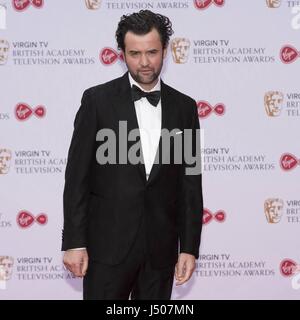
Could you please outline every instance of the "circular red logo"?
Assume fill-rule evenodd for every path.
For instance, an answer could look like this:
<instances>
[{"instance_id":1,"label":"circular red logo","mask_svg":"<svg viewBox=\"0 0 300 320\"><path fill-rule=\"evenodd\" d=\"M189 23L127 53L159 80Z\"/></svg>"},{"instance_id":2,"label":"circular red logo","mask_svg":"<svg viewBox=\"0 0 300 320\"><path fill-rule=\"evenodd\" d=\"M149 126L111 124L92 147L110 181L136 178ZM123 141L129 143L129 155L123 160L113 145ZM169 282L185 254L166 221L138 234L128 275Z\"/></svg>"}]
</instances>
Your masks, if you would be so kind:
<instances>
[{"instance_id":1,"label":"circular red logo","mask_svg":"<svg viewBox=\"0 0 300 320\"><path fill-rule=\"evenodd\" d=\"M47 223L48 219L46 214L42 213L35 217L29 212L25 210L23 210L19 212L17 216L17 224L22 228L27 228L31 226L35 221L39 224L41 225L45 225Z\"/></svg>"}]
</instances>

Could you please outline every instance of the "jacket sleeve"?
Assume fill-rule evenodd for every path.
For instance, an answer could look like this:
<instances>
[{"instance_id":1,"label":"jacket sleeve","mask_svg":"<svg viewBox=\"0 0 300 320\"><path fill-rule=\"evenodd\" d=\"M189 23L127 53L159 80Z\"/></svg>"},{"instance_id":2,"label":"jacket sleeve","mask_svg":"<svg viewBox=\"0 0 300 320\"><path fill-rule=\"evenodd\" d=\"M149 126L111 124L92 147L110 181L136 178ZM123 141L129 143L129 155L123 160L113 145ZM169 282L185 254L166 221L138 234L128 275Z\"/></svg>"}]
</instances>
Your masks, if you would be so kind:
<instances>
[{"instance_id":1,"label":"jacket sleeve","mask_svg":"<svg viewBox=\"0 0 300 320\"><path fill-rule=\"evenodd\" d=\"M184 134L184 164L182 169L183 171L181 177L179 203L179 229L180 251L182 253L186 253L193 254L197 259L199 256L199 250L202 226L203 207L202 184L201 165L200 142L200 131L196 101L194 101L192 107L192 113L190 126L184 129L191 129L189 137ZM193 155L194 163L190 161L186 161L186 155Z\"/></svg>"},{"instance_id":2,"label":"jacket sleeve","mask_svg":"<svg viewBox=\"0 0 300 320\"><path fill-rule=\"evenodd\" d=\"M68 154L68 158L65 175L65 184L63 197L64 217L64 225L62 239L62 250L66 250L74 248L87 247L86 237L87 229L87 220L89 196L90 177L91 173L92 165L95 156L96 136L97 124L96 109L94 105L90 103L89 91L85 91L82 97L81 105L75 117L73 134Z\"/></svg>"}]
</instances>

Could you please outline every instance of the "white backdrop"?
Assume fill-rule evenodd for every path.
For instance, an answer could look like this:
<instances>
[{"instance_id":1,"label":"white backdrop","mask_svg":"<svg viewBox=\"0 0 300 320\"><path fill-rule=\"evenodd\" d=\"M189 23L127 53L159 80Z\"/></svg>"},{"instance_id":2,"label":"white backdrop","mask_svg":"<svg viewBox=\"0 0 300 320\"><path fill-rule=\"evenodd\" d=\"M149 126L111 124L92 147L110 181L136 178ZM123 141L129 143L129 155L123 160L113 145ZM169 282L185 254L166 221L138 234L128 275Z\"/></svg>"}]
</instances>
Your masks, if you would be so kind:
<instances>
[{"instance_id":1,"label":"white backdrop","mask_svg":"<svg viewBox=\"0 0 300 320\"><path fill-rule=\"evenodd\" d=\"M299 248L300 199L299 188L300 91L299 87L300 13L297 1L234 0L174 1L102 0L99 8L89 9L84 0L0 0L0 261L0 299L81 299L82 281L71 276L63 267L61 259L62 199L66 158L73 128L73 122L84 89L122 75L126 69L116 49L114 34L121 15L146 8L167 15L173 23L175 33L172 38L185 38L181 64L175 61L170 46L162 76L165 82L199 101L200 126L204 129L205 144L203 148L204 170L203 176L205 215L200 257L194 276L188 284L173 291L173 299L300 299ZM268 203L277 215L273 223L267 220ZM277 108L273 114L266 110L270 100Z\"/></svg>"}]
</instances>

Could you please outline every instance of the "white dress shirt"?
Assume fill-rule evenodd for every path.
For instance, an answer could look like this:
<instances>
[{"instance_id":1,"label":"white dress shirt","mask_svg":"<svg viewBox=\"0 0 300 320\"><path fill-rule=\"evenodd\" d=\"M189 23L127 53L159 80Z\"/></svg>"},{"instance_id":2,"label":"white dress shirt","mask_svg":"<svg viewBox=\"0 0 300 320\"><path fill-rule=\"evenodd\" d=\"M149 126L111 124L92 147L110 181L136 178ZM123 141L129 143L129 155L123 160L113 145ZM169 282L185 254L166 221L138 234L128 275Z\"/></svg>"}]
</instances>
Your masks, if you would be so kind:
<instances>
[{"instance_id":1,"label":"white dress shirt","mask_svg":"<svg viewBox=\"0 0 300 320\"><path fill-rule=\"evenodd\" d=\"M141 98L141 99L134 102L136 115L137 117L140 134L142 150L146 173L147 180L151 171L152 166L154 162L156 153L159 143L161 131L161 98L156 107L149 103L146 97ZM158 80L157 84L149 91L147 91L140 86L132 77L128 72L131 88L133 84L142 90L148 92L159 90L161 89L160 78Z\"/></svg>"}]
</instances>

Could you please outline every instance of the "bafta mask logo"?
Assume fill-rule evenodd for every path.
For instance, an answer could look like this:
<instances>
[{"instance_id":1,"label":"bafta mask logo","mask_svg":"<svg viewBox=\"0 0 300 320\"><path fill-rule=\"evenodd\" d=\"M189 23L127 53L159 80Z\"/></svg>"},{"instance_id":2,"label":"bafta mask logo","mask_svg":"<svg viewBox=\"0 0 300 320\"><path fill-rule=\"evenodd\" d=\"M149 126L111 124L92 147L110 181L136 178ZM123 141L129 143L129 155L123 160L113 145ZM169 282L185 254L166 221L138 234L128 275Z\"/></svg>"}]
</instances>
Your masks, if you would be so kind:
<instances>
[{"instance_id":1,"label":"bafta mask logo","mask_svg":"<svg viewBox=\"0 0 300 320\"><path fill-rule=\"evenodd\" d=\"M0 149L0 175L3 174L7 174L9 172L10 164L12 156L12 154L10 150L8 149Z\"/></svg>"},{"instance_id":2,"label":"bafta mask logo","mask_svg":"<svg viewBox=\"0 0 300 320\"><path fill-rule=\"evenodd\" d=\"M1 39L0 40L0 65L2 65L6 64L8 58L9 50L9 42L7 40Z\"/></svg>"},{"instance_id":3,"label":"bafta mask logo","mask_svg":"<svg viewBox=\"0 0 300 320\"><path fill-rule=\"evenodd\" d=\"M171 42L171 49L173 60L175 63L182 64L187 62L189 53L190 44L190 40L186 38L173 38Z\"/></svg>"},{"instance_id":4,"label":"bafta mask logo","mask_svg":"<svg viewBox=\"0 0 300 320\"><path fill-rule=\"evenodd\" d=\"M267 6L270 8L276 8L280 7L281 3L281 0L266 0Z\"/></svg>"},{"instance_id":5,"label":"bafta mask logo","mask_svg":"<svg viewBox=\"0 0 300 320\"><path fill-rule=\"evenodd\" d=\"M101 0L85 0L86 5L88 9L93 10L99 9L101 5Z\"/></svg>"},{"instance_id":6,"label":"bafta mask logo","mask_svg":"<svg viewBox=\"0 0 300 320\"><path fill-rule=\"evenodd\" d=\"M13 257L9 256L0 256L0 281L5 281L10 280L12 273L13 269L13 265L14 261Z\"/></svg>"},{"instance_id":7,"label":"bafta mask logo","mask_svg":"<svg viewBox=\"0 0 300 320\"><path fill-rule=\"evenodd\" d=\"M194 0L194 4L197 9L202 10L208 8L212 3L219 7L223 6L225 1L226 0Z\"/></svg>"},{"instance_id":8,"label":"bafta mask logo","mask_svg":"<svg viewBox=\"0 0 300 320\"><path fill-rule=\"evenodd\" d=\"M267 199L264 203L264 210L266 218L268 223L276 223L280 222L282 216L284 203L283 204L283 200L278 198L269 198L271 199Z\"/></svg>"},{"instance_id":9,"label":"bafta mask logo","mask_svg":"<svg viewBox=\"0 0 300 320\"><path fill-rule=\"evenodd\" d=\"M275 117L280 115L282 107L282 102L283 104L284 97L283 93L282 93L278 91L270 91L266 93L264 97L264 104L267 115L271 117Z\"/></svg>"}]
</instances>

